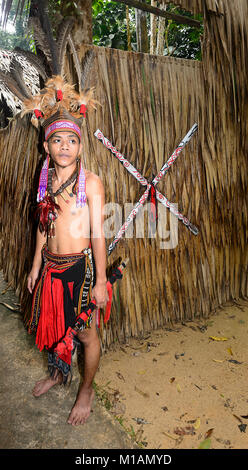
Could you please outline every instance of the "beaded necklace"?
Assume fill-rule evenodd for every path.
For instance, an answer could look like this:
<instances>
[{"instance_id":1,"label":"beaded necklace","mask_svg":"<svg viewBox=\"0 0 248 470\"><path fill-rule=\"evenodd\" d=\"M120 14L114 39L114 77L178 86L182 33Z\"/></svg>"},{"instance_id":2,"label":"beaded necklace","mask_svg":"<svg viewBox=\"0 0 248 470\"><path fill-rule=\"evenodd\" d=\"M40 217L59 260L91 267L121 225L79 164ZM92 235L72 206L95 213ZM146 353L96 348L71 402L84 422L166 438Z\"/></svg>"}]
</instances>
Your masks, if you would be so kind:
<instances>
[{"instance_id":1,"label":"beaded necklace","mask_svg":"<svg viewBox=\"0 0 248 470\"><path fill-rule=\"evenodd\" d=\"M78 173L78 166L70 177L58 188L57 191L53 192L52 185L53 178L55 170L54 168L49 169L48 174L47 186L47 190L48 198L50 197L54 203L54 208L48 212L48 220L49 218L48 227L48 238L55 238L55 221L58 216L58 210L60 210L58 203L57 197L58 195L62 196L66 203L69 204L69 200L66 199L63 193L65 190L71 198L76 192L76 188ZM70 193L66 188L73 183L75 180L75 182Z\"/></svg>"},{"instance_id":2,"label":"beaded necklace","mask_svg":"<svg viewBox=\"0 0 248 470\"><path fill-rule=\"evenodd\" d=\"M52 187L52 182L55 170L53 168L49 170L48 174L47 191L48 193L57 204L57 195L61 195L66 202L67 204L70 201L64 198L66 197L62 194L65 189L67 193L71 198L75 193L76 195L75 185L76 187L76 181L72 189L72 192L68 192L66 188L70 185L76 180L77 180L78 172L78 168L74 171L72 175L59 187L56 192L53 192Z\"/></svg>"}]
</instances>

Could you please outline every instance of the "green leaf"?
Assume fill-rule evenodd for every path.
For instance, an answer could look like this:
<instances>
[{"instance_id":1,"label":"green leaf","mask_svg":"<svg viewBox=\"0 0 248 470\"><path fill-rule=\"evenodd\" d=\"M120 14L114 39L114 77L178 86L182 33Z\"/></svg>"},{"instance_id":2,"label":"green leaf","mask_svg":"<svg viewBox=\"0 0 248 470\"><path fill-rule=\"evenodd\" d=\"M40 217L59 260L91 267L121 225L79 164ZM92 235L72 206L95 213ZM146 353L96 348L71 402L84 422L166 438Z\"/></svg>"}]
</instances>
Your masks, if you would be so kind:
<instances>
[{"instance_id":1,"label":"green leaf","mask_svg":"<svg viewBox=\"0 0 248 470\"><path fill-rule=\"evenodd\" d=\"M211 440L212 439L208 438L206 439L200 443L199 447L197 448L202 449L209 449L211 446Z\"/></svg>"}]
</instances>

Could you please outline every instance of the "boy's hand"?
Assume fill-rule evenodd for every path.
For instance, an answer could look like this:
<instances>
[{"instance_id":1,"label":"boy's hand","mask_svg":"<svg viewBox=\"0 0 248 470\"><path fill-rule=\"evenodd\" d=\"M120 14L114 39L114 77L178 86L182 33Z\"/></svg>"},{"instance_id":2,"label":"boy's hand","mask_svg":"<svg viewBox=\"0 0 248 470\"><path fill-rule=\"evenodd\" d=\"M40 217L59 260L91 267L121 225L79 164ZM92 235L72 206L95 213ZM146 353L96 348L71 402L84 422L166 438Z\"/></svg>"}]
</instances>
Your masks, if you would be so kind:
<instances>
[{"instance_id":1,"label":"boy's hand","mask_svg":"<svg viewBox=\"0 0 248 470\"><path fill-rule=\"evenodd\" d=\"M96 283L92 291L92 299L93 297L96 301L96 307L99 308L104 308L106 305L109 299L108 293L106 285L106 282L96 282Z\"/></svg>"},{"instance_id":2,"label":"boy's hand","mask_svg":"<svg viewBox=\"0 0 248 470\"><path fill-rule=\"evenodd\" d=\"M32 269L28 276L27 281L27 287L30 293L32 294L33 289L38 278L39 274L39 268L32 268Z\"/></svg>"}]
</instances>

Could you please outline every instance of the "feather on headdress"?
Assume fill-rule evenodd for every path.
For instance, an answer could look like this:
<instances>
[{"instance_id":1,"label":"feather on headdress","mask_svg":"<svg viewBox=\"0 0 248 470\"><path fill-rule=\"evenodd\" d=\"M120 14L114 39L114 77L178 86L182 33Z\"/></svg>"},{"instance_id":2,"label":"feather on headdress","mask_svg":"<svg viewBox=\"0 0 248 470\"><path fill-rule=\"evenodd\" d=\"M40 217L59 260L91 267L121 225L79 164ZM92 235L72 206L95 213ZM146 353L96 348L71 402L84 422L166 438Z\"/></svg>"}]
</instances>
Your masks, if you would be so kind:
<instances>
[{"instance_id":1,"label":"feather on headdress","mask_svg":"<svg viewBox=\"0 0 248 470\"><path fill-rule=\"evenodd\" d=\"M44 87L39 94L23 100L23 111L22 109L21 117L28 113L33 113L33 123L37 128L40 123L45 129L46 125L46 120L50 118L54 115L56 120L58 111L62 114L66 111L68 120L71 117L72 122L85 117L86 109L90 111L96 108L97 101L93 97L94 89L90 88L80 92L81 93L76 92L74 86L66 83L62 76L58 75L48 79Z\"/></svg>"}]
</instances>

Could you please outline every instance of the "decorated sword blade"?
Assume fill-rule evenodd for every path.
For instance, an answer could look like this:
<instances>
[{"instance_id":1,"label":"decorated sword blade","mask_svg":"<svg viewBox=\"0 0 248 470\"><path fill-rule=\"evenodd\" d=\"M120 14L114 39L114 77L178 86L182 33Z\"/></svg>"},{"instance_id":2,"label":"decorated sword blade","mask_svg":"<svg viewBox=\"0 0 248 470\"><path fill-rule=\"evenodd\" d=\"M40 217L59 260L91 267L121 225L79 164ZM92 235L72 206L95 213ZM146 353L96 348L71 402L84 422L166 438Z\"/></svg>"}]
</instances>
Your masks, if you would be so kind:
<instances>
[{"instance_id":1,"label":"decorated sword blade","mask_svg":"<svg viewBox=\"0 0 248 470\"><path fill-rule=\"evenodd\" d=\"M181 152L185 147L188 143L197 130L199 126L195 123L186 135L182 140L178 146L171 155L167 161L163 166L157 176L153 179L152 184L156 185L166 173L170 167L175 161Z\"/></svg>"},{"instance_id":2,"label":"decorated sword blade","mask_svg":"<svg viewBox=\"0 0 248 470\"><path fill-rule=\"evenodd\" d=\"M99 129L94 133L95 137L102 142L105 147L115 156L126 169L129 173L130 173L139 181L141 185L146 186L149 184L145 177L144 178L133 165L121 154L103 134Z\"/></svg>"},{"instance_id":3,"label":"decorated sword blade","mask_svg":"<svg viewBox=\"0 0 248 470\"><path fill-rule=\"evenodd\" d=\"M123 236L125 232L130 224L134 219L142 206L143 206L149 195L150 190L151 186L152 185L148 184L147 188L128 216L126 220L115 236L113 240L110 244L108 250L108 255L110 255L115 248L117 244Z\"/></svg>"}]
</instances>

